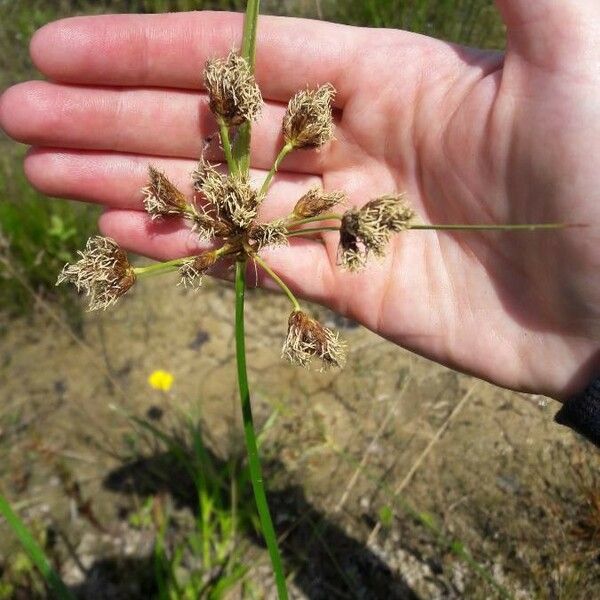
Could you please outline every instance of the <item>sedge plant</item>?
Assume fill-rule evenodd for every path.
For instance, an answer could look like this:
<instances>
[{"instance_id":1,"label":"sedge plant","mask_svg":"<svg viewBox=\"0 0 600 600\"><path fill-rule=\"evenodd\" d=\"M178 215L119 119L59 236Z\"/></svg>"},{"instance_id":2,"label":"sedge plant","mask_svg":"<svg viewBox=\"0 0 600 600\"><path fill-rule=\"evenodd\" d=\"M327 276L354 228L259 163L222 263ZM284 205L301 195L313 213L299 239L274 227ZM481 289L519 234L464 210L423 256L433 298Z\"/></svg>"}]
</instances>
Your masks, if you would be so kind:
<instances>
[{"instance_id":1,"label":"sedge plant","mask_svg":"<svg viewBox=\"0 0 600 600\"><path fill-rule=\"evenodd\" d=\"M254 74L259 0L248 0L241 48L225 57L208 60L203 77L226 165L222 168L201 157L191 177L196 194L193 200L187 197L158 169L150 164L148 184L143 190L145 211L155 220L184 219L201 240L212 242L211 249L186 257L139 267L132 264L124 250L110 238L95 236L89 240L78 261L65 265L57 283L70 282L90 297L90 309L105 309L113 305L142 278L177 271L182 286L198 290L204 277L222 263L235 264L235 333L238 380L249 469L261 527L271 559L279 598L288 598L281 556L267 501L253 420L246 364L244 321L244 301L247 267L249 263L272 278L290 300L291 309L281 357L304 368L317 361L323 370L344 366L346 349L338 334L320 323L306 312L287 285L259 254L265 247L288 244L290 239L300 236L314 241L314 233L335 232L339 235L338 263L340 268L355 272L364 268L371 257L379 258L385 256L391 236L410 230L482 230L528 231L561 228L562 224L479 225L434 225L420 222L405 195L395 190L386 195L371 199L361 207L342 207L348 202L343 190L310 189L298 200L290 213L275 220L262 222L259 216L260 208L280 167L291 152L316 151L334 140L333 102L336 92L331 84L324 82L319 88L301 90L290 100L282 124L283 144L270 171L260 186L254 186L249 177L251 125L259 116L264 102Z\"/></svg>"}]
</instances>

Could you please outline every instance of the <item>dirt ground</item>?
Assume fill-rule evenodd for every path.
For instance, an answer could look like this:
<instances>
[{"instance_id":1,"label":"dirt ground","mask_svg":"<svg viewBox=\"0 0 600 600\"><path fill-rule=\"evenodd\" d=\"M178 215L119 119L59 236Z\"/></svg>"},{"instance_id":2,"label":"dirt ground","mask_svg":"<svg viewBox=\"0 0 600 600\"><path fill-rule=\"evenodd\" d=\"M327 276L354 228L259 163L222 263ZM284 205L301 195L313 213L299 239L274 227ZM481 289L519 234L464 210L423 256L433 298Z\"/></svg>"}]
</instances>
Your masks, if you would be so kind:
<instances>
[{"instance_id":1,"label":"dirt ground","mask_svg":"<svg viewBox=\"0 0 600 600\"><path fill-rule=\"evenodd\" d=\"M316 307L324 321L341 329L351 349L347 368L341 373L306 372L284 364L279 357L289 307L283 298L252 290L247 301L248 347L256 422L263 424L275 414L261 444L277 531L286 532L284 550L287 571L293 574L293 598L494 598L501 594L484 579L491 577L517 598L600 598L600 486L598 453L551 421L557 407L551 402L503 391L422 360ZM118 310L85 317L80 339L41 306L33 319L3 323L0 341L0 486L28 521L52 527L71 555L61 566L62 574L84 598L144 598L144 569L153 544L152 535L129 527L127 516L146 496L161 492L180 502L177 475L165 472L169 484L160 489L132 489L122 485L123 473L134 473L153 450L141 442L124 413L150 417L165 427L184 413L201 420L214 456L224 457L243 448L237 404L232 321L233 291L226 284L210 283L198 294L185 293L168 279L145 282ZM250 575L258 583L261 597L272 597L272 583L263 549L251 543ZM146 378L157 368L172 372L175 382L169 393L151 389ZM0 566L16 548L5 525L0 522ZM484 577L458 556L465 547L483 568ZM436 531L455 543L451 547Z\"/></svg>"}]
</instances>

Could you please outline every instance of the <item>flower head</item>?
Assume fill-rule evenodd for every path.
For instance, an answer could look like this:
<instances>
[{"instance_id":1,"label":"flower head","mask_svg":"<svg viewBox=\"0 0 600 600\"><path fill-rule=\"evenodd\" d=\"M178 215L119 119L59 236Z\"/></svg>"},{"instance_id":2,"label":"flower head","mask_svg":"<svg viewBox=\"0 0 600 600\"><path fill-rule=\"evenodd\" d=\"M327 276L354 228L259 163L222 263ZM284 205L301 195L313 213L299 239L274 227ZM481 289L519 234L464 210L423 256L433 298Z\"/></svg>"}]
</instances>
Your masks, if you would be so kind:
<instances>
[{"instance_id":1,"label":"flower head","mask_svg":"<svg viewBox=\"0 0 600 600\"><path fill-rule=\"evenodd\" d=\"M171 389L174 379L173 373L160 369L154 371L149 375L148 379L148 383L153 389L161 391L168 391Z\"/></svg>"},{"instance_id":2,"label":"flower head","mask_svg":"<svg viewBox=\"0 0 600 600\"><path fill-rule=\"evenodd\" d=\"M185 196L163 173L152 166L149 166L149 184L142 191L145 195L143 202L146 212L154 219L160 218L169 215L184 215L191 209Z\"/></svg>"},{"instance_id":3,"label":"flower head","mask_svg":"<svg viewBox=\"0 0 600 600\"><path fill-rule=\"evenodd\" d=\"M335 89L329 83L315 90L304 90L299 92L290 100L283 121L283 131L285 142L296 148L315 148L320 147L329 142L333 137L334 127L333 123L331 103L335 95Z\"/></svg>"},{"instance_id":4,"label":"flower head","mask_svg":"<svg viewBox=\"0 0 600 600\"><path fill-rule=\"evenodd\" d=\"M360 209L353 208L347 211L343 216L341 225L339 255L341 264L350 271L357 271L365 266L369 253L373 253L377 257L383 257L392 234L408 229L415 215L414 211L406 202L403 196L389 196L380 197L369 202Z\"/></svg>"},{"instance_id":5,"label":"flower head","mask_svg":"<svg viewBox=\"0 0 600 600\"><path fill-rule=\"evenodd\" d=\"M231 52L226 59L214 59L207 62L204 73L204 83L209 95L211 112L222 119L230 126L236 126L256 119L261 110L263 102L261 93L256 82L250 66L247 60L235 52Z\"/></svg>"},{"instance_id":6,"label":"flower head","mask_svg":"<svg viewBox=\"0 0 600 600\"><path fill-rule=\"evenodd\" d=\"M288 244L287 231L288 231L284 220L278 220L268 223L253 225L249 231L249 239L255 250L259 251L264 248L270 246L283 246Z\"/></svg>"},{"instance_id":7,"label":"flower head","mask_svg":"<svg viewBox=\"0 0 600 600\"><path fill-rule=\"evenodd\" d=\"M416 214L407 202L404 194L398 195L386 195L372 200L362 207L360 212L363 223L370 223L374 226L379 226L384 228L391 232L396 233L403 231L409 228Z\"/></svg>"},{"instance_id":8,"label":"flower head","mask_svg":"<svg viewBox=\"0 0 600 600\"><path fill-rule=\"evenodd\" d=\"M217 261L217 254L213 251L208 251L193 258L187 261L180 267L179 272L181 278L180 283L184 288L198 289L201 287L204 275Z\"/></svg>"},{"instance_id":9,"label":"flower head","mask_svg":"<svg viewBox=\"0 0 600 600\"><path fill-rule=\"evenodd\" d=\"M224 221L241 230L246 230L256 218L261 198L259 193L249 183L246 177L234 174L223 175L215 171L207 173L201 185L201 190L206 200L217 213L219 220Z\"/></svg>"},{"instance_id":10,"label":"flower head","mask_svg":"<svg viewBox=\"0 0 600 600\"><path fill-rule=\"evenodd\" d=\"M73 283L79 292L83 291L90 297L89 306L90 310L105 309L112 305L134 285L136 278L134 270L128 260L126 252L112 239L99 236L94 236L88 240L84 251L79 251L80 260L73 264L66 264L57 280L57 285L67 282Z\"/></svg>"},{"instance_id":11,"label":"flower head","mask_svg":"<svg viewBox=\"0 0 600 600\"><path fill-rule=\"evenodd\" d=\"M322 370L334 367L342 367L345 362L345 347L338 334L325 327L302 311L295 311L289 316L287 337L282 350L282 357L299 366L309 367L313 357L322 361Z\"/></svg>"},{"instance_id":12,"label":"flower head","mask_svg":"<svg viewBox=\"0 0 600 600\"><path fill-rule=\"evenodd\" d=\"M295 217L302 219L315 217L325 213L337 205L343 203L345 199L345 194L339 191L327 192L316 186L299 199L293 211Z\"/></svg>"},{"instance_id":13,"label":"flower head","mask_svg":"<svg viewBox=\"0 0 600 600\"><path fill-rule=\"evenodd\" d=\"M212 178L218 178L222 176L215 166L201 157L191 175L193 186L196 191L202 193L202 188L206 181Z\"/></svg>"}]
</instances>

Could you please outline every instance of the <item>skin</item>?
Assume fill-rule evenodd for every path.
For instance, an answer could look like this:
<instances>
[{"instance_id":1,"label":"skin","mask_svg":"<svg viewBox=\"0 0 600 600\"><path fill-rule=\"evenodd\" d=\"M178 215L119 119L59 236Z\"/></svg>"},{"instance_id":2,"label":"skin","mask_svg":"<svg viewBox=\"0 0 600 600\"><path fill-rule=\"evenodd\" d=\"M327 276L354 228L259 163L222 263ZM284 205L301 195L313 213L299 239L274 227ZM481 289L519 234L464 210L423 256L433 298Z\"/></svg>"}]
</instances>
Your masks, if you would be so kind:
<instances>
[{"instance_id":1,"label":"skin","mask_svg":"<svg viewBox=\"0 0 600 600\"><path fill-rule=\"evenodd\" d=\"M457 233L412 231L394 237L387 257L360 274L348 274L336 267L336 235L324 234L323 244L296 239L290 247L266 251L263 256L299 296L321 302L394 342L434 360L510 388L566 399L600 371L600 122L600 4L595 0L498 0L508 31L507 54L468 49L400 31L362 29L289 18L260 18L256 75L267 103L253 135L253 175L260 181L281 147L280 126L287 100L300 88L331 82L336 88L336 140L320 152L300 151L288 157L264 207L265 219L286 214L308 186L347 190L350 203L359 205L380 194L404 190L423 221L437 223L527 223L560 222L579 225L562 231L527 233ZM142 210L140 188L144 185L149 161L161 168L184 189L204 139L216 132L201 85L200 69L208 57L225 56L241 39L242 17L233 13L82 17L54 22L37 31L31 42L31 57L48 82L26 82L6 90L0 100L0 125L12 138L33 146L24 163L30 183L46 194L101 203L107 208L100 221L101 231L132 251L162 260L193 254L200 247L185 225L177 221L151 222Z\"/></svg>"}]
</instances>

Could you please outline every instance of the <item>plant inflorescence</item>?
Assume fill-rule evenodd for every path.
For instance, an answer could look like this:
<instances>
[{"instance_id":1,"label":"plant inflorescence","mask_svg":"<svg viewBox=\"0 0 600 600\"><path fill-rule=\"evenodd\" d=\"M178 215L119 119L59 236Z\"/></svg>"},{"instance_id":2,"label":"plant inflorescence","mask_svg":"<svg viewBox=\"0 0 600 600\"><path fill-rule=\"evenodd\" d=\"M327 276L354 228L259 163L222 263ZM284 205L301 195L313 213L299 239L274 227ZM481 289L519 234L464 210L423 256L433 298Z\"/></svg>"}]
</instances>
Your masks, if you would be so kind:
<instances>
[{"instance_id":1,"label":"plant inflorescence","mask_svg":"<svg viewBox=\"0 0 600 600\"><path fill-rule=\"evenodd\" d=\"M316 360L323 369L342 367L345 361L345 346L339 336L305 312L291 290L260 254L264 248L289 244L290 238L301 236L312 240L315 233L335 232L339 235L338 266L352 272L364 269L371 257L380 258L385 255L392 236L407 230L455 229L508 230L556 229L562 225L421 225L405 194L394 192L372 199L362 206L346 207L340 212L332 212L348 203L345 192L312 188L300 197L289 214L265 222L260 219L260 208L281 165L291 152L321 149L334 140L335 125L333 108L336 92L331 84L325 83L318 88L301 90L290 100L282 122L282 146L271 168L261 185L254 185L249 176L250 126L261 114L263 98L254 76L254 54L259 0L249 0L241 51L207 61L203 77L226 165L216 165L201 156L191 178L195 195L190 199L174 185L165 173L150 164L147 185L142 191L145 211L154 220L184 219L208 249L186 257L140 267L133 265L124 250L112 239L96 236L89 240L78 261L65 266L57 282L70 282L90 297L90 309L105 309L113 305L142 277L178 271L181 285L187 288L200 289L204 277L220 263L236 263L236 349L238 376L250 475L262 529L272 561L279 598L287 598L287 589L278 544L267 503L252 416L246 368L244 329L244 309L245 272L248 261L272 278L287 296L292 306L281 356L293 364L308 367Z\"/></svg>"},{"instance_id":2,"label":"plant inflorescence","mask_svg":"<svg viewBox=\"0 0 600 600\"><path fill-rule=\"evenodd\" d=\"M339 233L339 265L351 271L363 269L370 254L382 257L392 234L411 228L416 214L407 204L403 195L388 195L371 200L361 208L351 208L340 214L331 214L332 209L347 202L343 191L326 191L317 187L309 190L299 199L289 214L268 222L260 222L259 211L278 169L287 155L298 149L319 149L334 140L333 102L336 94L332 85L326 84L314 90L300 90L290 101L282 122L283 146L272 168L259 188L252 184L247 173L242 172L232 153L232 133L235 128L259 118L263 101L249 62L238 53L232 52L227 58L210 60L205 67L203 80L209 97L209 104L219 129L221 142L228 169L212 164L202 156L191 176L195 197L190 199L173 184L165 173L150 164L147 186L143 188L143 206L150 217L156 220L185 219L201 241L212 243L213 248L194 255L148 267L131 266L125 252L112 239L96 236L90 239L77 262L66 265L57 283L69 282L90 296L90 310L108 308L132 288L137 279L143 276L178 270L181 286L198 289L205 275L219 262L249 260L272 276L290 298L292 305L282 356L292 363L308 367L314 358L325 368L343 366L346 348L337 335L304 312L290 290L258 254L265 247L289 244L289 237L312 234L316 228L305 229L308 223L338 222L335 228Z\"/></svg>"}]
</instances>

